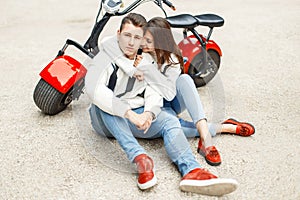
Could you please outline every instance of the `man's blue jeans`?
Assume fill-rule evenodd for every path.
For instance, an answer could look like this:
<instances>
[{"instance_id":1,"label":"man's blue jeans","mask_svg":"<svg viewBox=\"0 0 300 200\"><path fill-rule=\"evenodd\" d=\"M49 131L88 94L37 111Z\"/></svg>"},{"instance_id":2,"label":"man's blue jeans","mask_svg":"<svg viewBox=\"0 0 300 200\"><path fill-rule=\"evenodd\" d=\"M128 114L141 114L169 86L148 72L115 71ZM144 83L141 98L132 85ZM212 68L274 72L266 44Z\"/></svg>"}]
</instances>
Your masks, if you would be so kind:
<instances>
[{"instance_id":1,"label":"man's blue jeans","mask_svg":"<svg viewBox=\"0 0 300 200\"><path fill-rule=\"evenodd\" d=\"M170 108L163 108L161 112L157 117L145 135L142 130L138 130L136 126L129 121L128 119L111 115L103 111L94 105L91 105L90 114L92 125L96 132L104 136L113 137L117 140L121 147L125 152L129 160L133 162L135 157L141 154L146 154L145 150L138 142L136 138L143 138L152 139L162 137L164 141L164 145L167 153L170 158L177 166L182 176L186 175L187 173L196 168L201 168L200 164L196 160L192 152L189 144L183 132L178 118L172 114L173 110ZM143 107L132 110L138 113L142 113L144 109Z\"/></svg>"}]
</instances>

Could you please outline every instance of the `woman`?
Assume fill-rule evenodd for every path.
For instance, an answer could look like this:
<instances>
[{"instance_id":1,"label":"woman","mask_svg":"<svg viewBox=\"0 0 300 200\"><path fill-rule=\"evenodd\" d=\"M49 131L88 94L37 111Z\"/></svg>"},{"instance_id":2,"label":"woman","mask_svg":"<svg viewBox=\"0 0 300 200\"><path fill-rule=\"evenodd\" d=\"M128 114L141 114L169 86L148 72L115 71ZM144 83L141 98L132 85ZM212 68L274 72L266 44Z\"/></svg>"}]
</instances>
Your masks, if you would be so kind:
<instances>
[{"instance_id":1,"label":"woman","mask_svg":"<svg viewBox=\"0 0 300 200\"><path fill-rule=\"evenodd\" d=\"M220 130L209 129L201 102L200 98L193 81L189 75L181 74L183 65L183 61L180 50L173 37L169 23L164 18L156 17L149 21L144 36L143 53L149 53L157 64L158 70L151 70L151 73L148 72L144 73L139 70L139 68L135 68L143 57L138 55L134 66L127 65L126 69L121 68L130 75L140 80L144 79L151 82L155 90L165 98L164 105L164 109L175 115L179 114L186 109L194 122L189 122L182 119L179 119L186 137L200 137L197 150L200 154L204 156L208 164L216 166L221 164L221 158L219 153L215 146L212 143L212 136L215 136L217 132L224 133L230 133L243 136L249 136L255 133L255 129L251 124L243 122L239 122L233 119L229 119L223 122ZM116 63L125 61L124 57L121 56L116 59ZM108 47L111 43L105 42L101 44ZM121 52L112 52L117 57Z\"/></svg>"},{"instance_id":2,"label":"woman","mask_svg":"<svg viewBox=\"0 0 300 200\"><path fill-rule=\"evenodd\" d=\"M183 67L183 63L180 50L175 42L168 22L164 18L156 17L148 21L147 28L144 37L144 44L143 51L150 53L158 65L158 69L162 72L165 71L165 78L170 80L170 82L174 82L176 79L176 97L171 101L165 101L164 106L166 107L170 107L178 114L179 114L186 109L190 115L193 121L193 124L180 119L183 130L190 130L185 132L186 136L189 137L200 136L197 152L206 157L207 162L212 165L218 165L221 163L221 159L216 147L212 145L211 136L217 134L213 130L210 134L203 108L197 90L191 77L185 74L178 75L180 77L173 76L174 73L168 73L174 68ZM247 123L241 123L233 119L227 119L223 124L221 130L216 131L223 133L231 133L244 136L252 135L255 131L253 126ZM167 71L166 66L171 69Z\"/></svg>"}]
</instances>

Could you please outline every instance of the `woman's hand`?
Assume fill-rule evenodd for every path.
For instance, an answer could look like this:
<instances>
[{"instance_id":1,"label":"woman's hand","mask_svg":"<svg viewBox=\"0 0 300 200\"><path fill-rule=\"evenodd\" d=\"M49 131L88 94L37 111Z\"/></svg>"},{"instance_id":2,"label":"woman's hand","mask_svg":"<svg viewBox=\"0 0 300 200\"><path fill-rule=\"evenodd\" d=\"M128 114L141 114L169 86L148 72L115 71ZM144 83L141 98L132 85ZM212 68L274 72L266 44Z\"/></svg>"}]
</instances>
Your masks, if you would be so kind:
<instances>
[{"instance_id":1,"label":"woman's hand","mask_svg":"<svg viewBox=\"0 0 300 200\"><path fill-rule=\"evenodd\" d=\"M144 79L144 73L142 71L138 70L134 73L133 77L134 77L139 81L143 81Z\"/></svg>"},{"instance_id":2,"label":"woman's hand","mask_svg":"<svg viewBox=\"0 0 300 200\"><path fill-rule=\"evenodd\" d=\"M138 66L143 58L143 56L141 55L136 55L136 56L133 66L136 67Z\"/></svg>"},{"instance_id":3,"label":"woman's hand","mask_svg":"<svg viewBox=\"0 0 300 200\"><path fill-rule=\"evenodd\" d=\"M139 81L143 81L144 79L144 75L142 71L137 70L134 74L133 77L134 77ZM143 58L143 56L141 55L136 55L136 56L133 66L136 67L138 66Z\"/></svg>"}]
</instances>

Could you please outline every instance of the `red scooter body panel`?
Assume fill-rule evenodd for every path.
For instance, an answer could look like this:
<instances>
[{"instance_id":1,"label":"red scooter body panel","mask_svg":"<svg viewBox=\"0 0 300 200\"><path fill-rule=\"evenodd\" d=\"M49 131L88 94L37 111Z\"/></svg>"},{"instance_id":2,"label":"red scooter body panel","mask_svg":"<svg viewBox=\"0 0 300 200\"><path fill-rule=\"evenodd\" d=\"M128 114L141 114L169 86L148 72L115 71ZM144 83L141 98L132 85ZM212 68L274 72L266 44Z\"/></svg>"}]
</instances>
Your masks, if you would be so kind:
<instances>
[{"instance_id":1,"label":"red scooter body panel","mask_svg":"<svg viewBox=\"0 0 300 200\"><path fill-rule=\"evenodd\" d=\"M184 65L184 73L188 73L188 69L190 65L190 64L196 55L202 51L200 43L196 38L194 35L191 35L181 41L178 45L182 52L183 57L184 57L188 58L185 64ZM213 40L209 40L207 44L206 45L206 50L212 49L216 51L220 56L222 56L222 52L220 48ZM202 36L201 36L204 42L205 40L206 39Z\"/></svg>"},{"instance_id":2,"label":"red scooter body panel","mask_svg":"<svg viewBox=\"0 0 300 200\"><path fill-rule=\"evenodd\" d=\"M43 79L60 92L64 94L69 91L72 86L74 85L77 80L79 80L85 76L87 71L85 67L83 65L73 58L69 56L65 55L56 58L52 61L41 71L40 75Z\"/></svg>"}]
</instances>

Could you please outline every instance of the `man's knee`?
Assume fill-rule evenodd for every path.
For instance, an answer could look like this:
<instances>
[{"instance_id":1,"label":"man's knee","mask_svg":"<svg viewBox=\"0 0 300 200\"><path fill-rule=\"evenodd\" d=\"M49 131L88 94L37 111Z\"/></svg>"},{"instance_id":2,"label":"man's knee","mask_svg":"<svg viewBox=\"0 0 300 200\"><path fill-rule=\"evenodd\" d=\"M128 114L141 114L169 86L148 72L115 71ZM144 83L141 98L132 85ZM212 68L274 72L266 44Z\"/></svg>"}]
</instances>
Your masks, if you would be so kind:
<instances>
[{"instance_id":1,"label":"man's knee","mask_svg":"<svg viewBox=\"0 0 300 200\"><path fill-rule=\"evenodd\" d=\"M102 112L103 113L98 107L93 104L92 104L89 110L89 112L91 120L91 124L93 128L96 132L98 134L102 136L103 136L111 138L114 136L107 130L106 126L105 126L100 113Z\"/></svg>"},{"instance_id":2,"label":"man's knee","mask_svg":"<svg viewBox=\"0 0 300 200\"><path fill-rule=\"evenodd\" d=\"M174 115L165 111L161 111L160 115L159 115L157 120L160 120L161 122L162 128L165 130L167 130L171 128L181 128L180 122L179 121L176 115Z\"/></svg>"}]
</instances>

